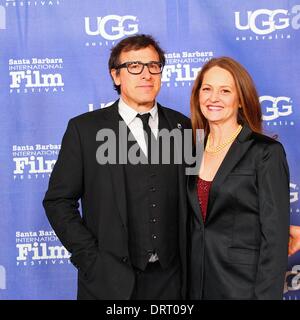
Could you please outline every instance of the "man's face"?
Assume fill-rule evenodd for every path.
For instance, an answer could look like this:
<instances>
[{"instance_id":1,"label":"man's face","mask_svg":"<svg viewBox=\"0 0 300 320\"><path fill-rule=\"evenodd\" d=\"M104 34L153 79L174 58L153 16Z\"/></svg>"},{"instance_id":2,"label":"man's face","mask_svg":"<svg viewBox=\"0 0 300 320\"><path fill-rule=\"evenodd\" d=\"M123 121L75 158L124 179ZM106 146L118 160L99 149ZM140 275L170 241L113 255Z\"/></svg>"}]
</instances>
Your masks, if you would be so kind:
<instances>
[{"instance_id":1,"label":"man's face","mask_svg":"<svg viewBox=\"0 0 300 320\"><path fill-rule=\"evenodd\" d=\"M161 86L161 74L151 74L146 65L141 74L135 75L128 72L126 68L120 68L119 73L114 69L110 71L116 85L120 85L121 91L121 96L125 103L136 110L141 111L146 111L152 108ZM133 50L126 52L122 52L120 56L120 65L126 62L139 61L146 63L153 61L159 62L159 56L155 49L151 46L137 50Z\"/></svg>"}]
</instances>

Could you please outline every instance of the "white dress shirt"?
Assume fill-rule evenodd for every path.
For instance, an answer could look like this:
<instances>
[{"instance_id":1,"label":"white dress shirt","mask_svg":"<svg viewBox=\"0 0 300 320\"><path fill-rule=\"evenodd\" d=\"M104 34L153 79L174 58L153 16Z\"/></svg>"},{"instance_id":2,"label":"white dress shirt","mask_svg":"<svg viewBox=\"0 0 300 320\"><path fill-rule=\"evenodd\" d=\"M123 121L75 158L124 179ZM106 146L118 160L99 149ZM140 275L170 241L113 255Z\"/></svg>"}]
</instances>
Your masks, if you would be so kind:
<instances>
[{"instance_id":1,"label":"white dress shirt","mask_svg":"<svg viewBox=\"0 0 300 320\"><path fill-rule=\"evenodd\" d=\"M118 107L118 111L120 115L130 130L143 152L147 157L147 148L143 128L143 124L141 119L136 117L138 112L126 104L122 98L120 98ZM149 125L153 134L157 139L158 131L158 113L157 104L156 101L154 105L150 111L144 112L139 113L141 114L150 113L149 121Z\"/></svg>"}]
</instances>

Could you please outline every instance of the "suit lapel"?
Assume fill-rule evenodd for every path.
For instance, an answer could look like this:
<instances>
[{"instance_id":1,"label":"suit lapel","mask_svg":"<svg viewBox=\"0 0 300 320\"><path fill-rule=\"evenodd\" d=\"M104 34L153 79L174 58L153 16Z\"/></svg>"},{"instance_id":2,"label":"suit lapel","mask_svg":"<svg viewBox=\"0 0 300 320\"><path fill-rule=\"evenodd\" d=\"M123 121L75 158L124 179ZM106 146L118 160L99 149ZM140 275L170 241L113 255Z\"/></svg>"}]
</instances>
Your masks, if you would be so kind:
<instances>
[{"instance_id":1,"label":"suit lapel","mask_svg":"<svg viewBox=\"0 0 300 320\"><path fill-rule=\"evenodd\" d=\"M169 130L172 131L173 129L177 129L181 130L182 136L182 142L181 146L176 138L175 141L173 156L175 160L175 152L179 152L182 153L182 160L184 160L183 157L183 149L182 151L184 141L183 136L184 138L184 131L183 133L184 128L182 124L178 122L178 118L176 117L176 113L171 112L167 109L158 104L158 109L159 119L160 119L163 115L166 120L168 124ZM159 120L159 122L158 126L159 130L163 129ZM180 174L185 170L180 170L183 168L179 168L179 174ZM177 155L177 156L181 157L181 154ZM177 166L180 167L184 167L182 166ZM186 186L183 187L186 188Z\"/></svg>"},{"instance_id":2,"label":"suit lapel","mask_svg":"<svg viewBox=\"0 0 300 320\"><path fill-rule=\"evenodd\" d=\"M185 166L182 164L177 165L178 183L178 201L179 235L179 249L181 260L182 266L183 282L183 287L182 291L185 296L186 276L185 278L186 272L187 265L186 262L186 242L187 234L186 236L187 206L186 185ZM160 121L162 114L167 121L170 131L176 128L180 129L184 129L183 124L179 123L175 113L171 112L167 109L158 104L159 120ZM175 138L175 146L174 146L177 150L181 150L179 148L178 142ZM159 123L157 128L162 129L161 123Z\"/></svg>"},{"instance_id":3,"label":"suit lapel","mask_svg":"<svg viewBox=\"0 0 300 320\"><path fill-rule=\"evenodd\" d=\"M252 132L250 128L245 124L241 132L231 146L226 155L218 170L212 183L210 191L207 212L206 223L208 223L211 218L214 214L213 208L215 200L218 195L218 191L222 186L226 178L245 154L254 141L249 138Z\"/></svg>"},{"instance_id":4,"label":"suit lapel","mask_svg":"<svg viewBox=\"0 0 300 320\"><path fill-rule=\"evenodd\" d=\"M112 106L108 107L107 113L105 115L106 120L107 124L106 128L113 130L115 132L117 144L116 143L117 149L117 164L112 165L108 165L111 174L114 192L114 195L116 202L117 207L122 221L127 231L127 214L126 207L127 209L126 200L125 175L124 170L124 164L118 164L119 160L119 124L120 118L118 110L118 104L119 100L117 100Z\"/></svg>"},{"instance_id":5,"label":"suit lapel","mask_svg":"<svg viewBox=\"0 0 300 320\"><path fill-rule=\"evenodd\" d=\"M174 130L172 129L177 128L181 129L182 128L182 124L178 122L177 118L175 117L175 113L169 112L168 109L167 109L163 107L158 103L158 112L163 114L165 118L168 123L170 130ZM160 124L158 125L159 129L161 129Z\"/></svg>"}]
</instances>

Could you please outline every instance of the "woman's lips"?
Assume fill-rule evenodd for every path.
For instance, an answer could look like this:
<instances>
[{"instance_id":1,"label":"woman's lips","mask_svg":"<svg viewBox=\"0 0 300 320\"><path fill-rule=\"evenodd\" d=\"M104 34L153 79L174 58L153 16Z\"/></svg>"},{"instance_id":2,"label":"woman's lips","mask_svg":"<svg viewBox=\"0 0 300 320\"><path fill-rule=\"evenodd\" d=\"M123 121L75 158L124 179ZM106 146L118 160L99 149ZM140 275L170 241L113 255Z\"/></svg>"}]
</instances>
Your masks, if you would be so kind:
<instances>
[{"instance_id":1,"label":"woman's lips","mask_svg":"<svg viewBox=\"0 0 300 320\"><path fill-rule=\"evenodd\" d=\"M219 106L214 106L210 105L206 107L208 108L207 109L210 111L219 111L223 109L223 107Z\"/></svg>"}]
</instances>

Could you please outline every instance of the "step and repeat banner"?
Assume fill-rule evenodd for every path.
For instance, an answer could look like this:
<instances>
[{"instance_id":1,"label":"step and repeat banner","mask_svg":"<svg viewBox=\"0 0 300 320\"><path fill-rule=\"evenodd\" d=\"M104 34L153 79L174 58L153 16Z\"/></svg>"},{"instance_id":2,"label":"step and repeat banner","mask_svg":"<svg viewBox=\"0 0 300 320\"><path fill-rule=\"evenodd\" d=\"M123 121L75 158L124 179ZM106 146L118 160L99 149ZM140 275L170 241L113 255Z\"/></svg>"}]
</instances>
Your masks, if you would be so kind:
<instances>
[{"instance_id":1,"label":"step and repeat banner","mask_svg":"<svg viewBox=\"0 0 300 320\"><path fill-rule=\"evenodd\" d=\"M106 107L118 98L109 76L107 64L111 47L124 37L138 33L151 33L166 51L166 64L162 77L162 87L158 100L162 104L189 115L189 99L194 79L204 63L213 57L225 55L235 58L246 67L255 80L263 109L264 127L267 134L276 134L285 147L290 167L291 179L290 184L291 224L300 225L299 187L300 183L300 89L300 0L245 1L235 0L73 0L23 0L0 0L0 136L2 140L0 152L0 299L76 299L76 271L68 259L70 255L61 244L47 221L42 205L50 174L59 152L62 137L69 119L79 114ZM289 259L283 298L289 300L300 299L300 251Z\"/></svg>"}]
</instances>

